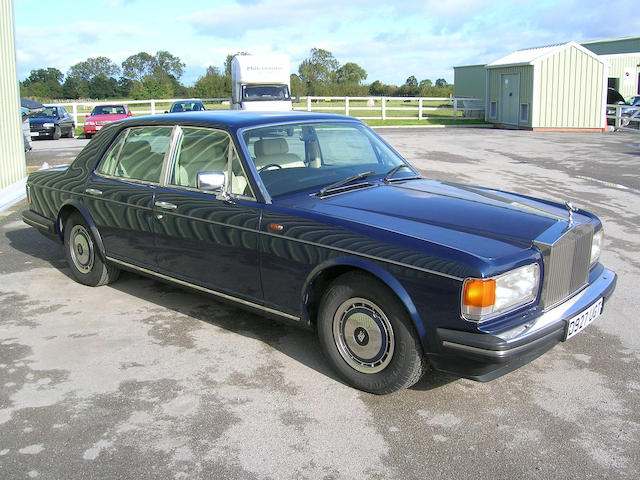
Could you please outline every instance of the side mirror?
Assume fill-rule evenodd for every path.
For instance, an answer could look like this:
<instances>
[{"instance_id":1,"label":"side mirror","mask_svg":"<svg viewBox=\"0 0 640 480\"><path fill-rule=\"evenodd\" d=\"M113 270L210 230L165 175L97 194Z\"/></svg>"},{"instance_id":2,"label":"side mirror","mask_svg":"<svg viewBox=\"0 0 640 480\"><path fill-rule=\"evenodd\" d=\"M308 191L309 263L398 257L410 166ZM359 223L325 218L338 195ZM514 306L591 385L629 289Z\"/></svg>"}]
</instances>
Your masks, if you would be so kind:
<instances>
[{"instance_id":1,"label":"side mirror","mask_svg":"<svg viewBox=\"0 0 640 480\"><path fill-rule=\"evenodd\" d=\"M206 191L212 192L219 191L223 192L225 188L226 184L226 172L201 172L197 174L197 188Z\"/></svg>"},{"instance_id":2,"label":"side mirror","mask_svg":"<svg viewBox=\"0 0 640 480\"><path fill-rule=\"evenodd\" d=\"M131 111L130 110L127 114L127 117L132 117L133 115Z\"/></svg>"}]
</instances>

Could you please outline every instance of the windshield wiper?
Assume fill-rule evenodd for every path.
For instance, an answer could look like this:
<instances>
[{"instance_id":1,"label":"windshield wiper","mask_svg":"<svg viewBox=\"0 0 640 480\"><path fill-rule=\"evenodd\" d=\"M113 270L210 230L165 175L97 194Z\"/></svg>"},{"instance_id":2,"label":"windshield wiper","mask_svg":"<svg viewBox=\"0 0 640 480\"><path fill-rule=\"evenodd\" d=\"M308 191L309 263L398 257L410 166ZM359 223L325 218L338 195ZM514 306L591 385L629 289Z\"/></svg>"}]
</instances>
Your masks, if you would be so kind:
<instances>
[{"instance_id":1,"label":"windshield wiper","mask_svg":"<svg viewBox=\"0 0 640 480\"><path fill-rule=\"evenodd\" d=\"M328 192L338 188L352 182L363 179L367 177L375 174L377 172L371 171L363 172L351 176L322 188L317 195L322 197Z\"/></svg>"},{"instance_id":2,"label":"windshield wiper","mask_svg":"<svg viewBox=\"0 0 640 480\"><path fill-rule=\"evenodd\" d=\"M400 170L405 168L411 170L409 166L403 163L393 168L387 173L383 179L384 182L388 183L394 181L413 179L417 179L421 178L419 175L406 177L401 177L397 179L392 179L391 177Z\"/></svg>"}]
</instances>

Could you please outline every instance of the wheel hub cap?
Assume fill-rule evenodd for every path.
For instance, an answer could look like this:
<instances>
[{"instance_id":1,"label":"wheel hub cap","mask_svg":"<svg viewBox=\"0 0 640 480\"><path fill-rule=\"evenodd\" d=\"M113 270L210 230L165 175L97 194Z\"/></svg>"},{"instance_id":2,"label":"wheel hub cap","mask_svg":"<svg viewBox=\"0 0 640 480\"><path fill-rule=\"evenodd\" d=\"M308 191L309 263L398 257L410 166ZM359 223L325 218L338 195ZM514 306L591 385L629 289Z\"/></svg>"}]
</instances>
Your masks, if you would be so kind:
<instances>
[{"instance_id":1,"label":"wheel hub cap","mask_svg":"<svg viewBox=\"0 0 640 480\"><path fill-rule=\"evenodd\" d=\"M392 327L383 311L376 305L368 300L360 298L352 298L343 303L338 309L334 317L333 329L334 337L338 351L345 361L353 368L362 373L376 373L387 367L392 358L394 347L394 339Z\"/></svg>"},{"instance_id":2,"label":"wheel hub cap","mask_svg":"<svg viewBox=\"0 0 640 480\"><path fill-rule=\"evenodd\" d=\"M82 225L77 225L73 227L70 235L71 239L70 253L74 265L81 273L89 273L92 269L94 260L93 245L89 232Z\"/></svg>"}]
</instances>

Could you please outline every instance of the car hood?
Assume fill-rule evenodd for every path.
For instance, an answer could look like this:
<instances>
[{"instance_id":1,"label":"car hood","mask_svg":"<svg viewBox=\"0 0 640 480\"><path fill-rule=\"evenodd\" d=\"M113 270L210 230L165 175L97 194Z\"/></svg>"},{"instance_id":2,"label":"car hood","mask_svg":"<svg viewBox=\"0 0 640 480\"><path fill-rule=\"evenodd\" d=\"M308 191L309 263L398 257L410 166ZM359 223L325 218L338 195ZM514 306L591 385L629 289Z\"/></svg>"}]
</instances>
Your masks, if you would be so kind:
<instances>
[{"instance_id":1,"label":"car hood","mask_svg":"<svg viewBox=\"0 0 640 480\"><path fill-rule=\"evenodd\" d=\"M40 125L46 123L58 123L60 119L53 117L29 117L29 122L34 125Z\"/></svg>"},{"instance_id":2,"label":"car hood","mask_svg":"<svg viewBox=\"0 0 640 480\"><path fill-rule=\"evenodd\" d=\"M94 115L87 117L86 121L96 121L108 122L120 120L127 118L127 115L119 114L106 114L102 115Z\"/></svg>"},{"instance_id":3,"label":"car hood","mask_svg":"<svg viewBox=\"0 0 640 480\"><path fill-rule=\"evenodd\" d=\"M534 240L548 229L559 222L567 223L568 212L562 205L536 200L523 196L486 188L421 179L384 184L380 183L368 188L363 188L325 197L307 196L301 207L306 210L407 236L417 240L445 246L488 260L530 249ZM592 218L576 212L574 222L589 222Z\"/></svg>"}]
</instances>

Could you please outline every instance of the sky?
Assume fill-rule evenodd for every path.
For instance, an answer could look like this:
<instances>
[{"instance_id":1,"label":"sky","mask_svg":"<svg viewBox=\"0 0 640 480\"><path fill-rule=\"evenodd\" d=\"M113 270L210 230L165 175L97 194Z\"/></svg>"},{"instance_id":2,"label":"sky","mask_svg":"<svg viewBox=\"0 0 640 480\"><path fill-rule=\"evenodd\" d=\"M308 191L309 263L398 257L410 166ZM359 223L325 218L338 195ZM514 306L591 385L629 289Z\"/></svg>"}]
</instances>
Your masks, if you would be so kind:
<instances>
[{"instance_id":1,"label":"sky","mask_svg":"<svg viewBox=\"0 0 640 480\"><path fill-rule=\"evenodd\" d=\"M312 47L330 51L340 64L355 62L367 71L366 84L378 80L386 84L402 85L411 74L418 80L443 78L453 84L453 66L489 63L516 50L572 41L578 42L640 35L640 21L634 0L510 0L377 1L373 0L106 0L72 1L14 0L15 38L19 80L24 80L33 69L55 67L65 74L72 65L91 57L106 56L119 65L129 56L143 51L152 54L165 49L187 64L180 82L191 86L212 65L222 69L227 55L242 51L254 54L286 54L290 56L292 73L297 73L300 62L309 57Z\"/></svg>"}]
</instances>

